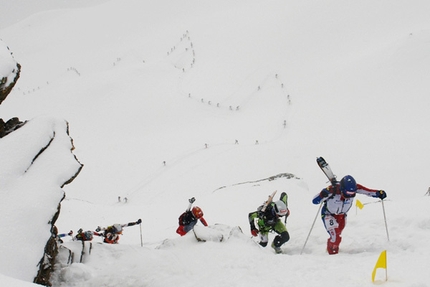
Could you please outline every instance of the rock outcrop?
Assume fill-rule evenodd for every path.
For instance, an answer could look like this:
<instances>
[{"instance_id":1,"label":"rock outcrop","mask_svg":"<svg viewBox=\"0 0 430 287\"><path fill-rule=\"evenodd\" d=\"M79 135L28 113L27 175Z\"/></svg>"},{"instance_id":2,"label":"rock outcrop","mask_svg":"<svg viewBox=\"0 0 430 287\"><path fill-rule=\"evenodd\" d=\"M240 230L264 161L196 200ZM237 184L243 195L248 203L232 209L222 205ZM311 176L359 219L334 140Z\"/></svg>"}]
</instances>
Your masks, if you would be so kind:
<instances>
[{"instance_id":1,"label":"rock outcrop","mask_svg":"<svg viewBox=\"0 0 430 287\"><path fill-rule=\"evenodd\" d=\"M61 189L67 184L71 183L79 174L83 166L72 152L74 150L73 141L69 134L69 128L68 124L60 121L40 119L35 122L52 122L53 131L48 129L48 133L51 132L50 139L44 143L44 140L35 140L33 145L34 136L26 139L22 146L13 146L24 152L26 146L33 146L31 165L22 173L27 174L34 169L42 155L53 162L59 161L49 149L58 150L59 145L63 149L62 154L70 152L69 159L62 159L64 168L68 171L62 173L48 172L45 174L40 174L41 177L46 177L47 181L54 181ZM45 225L47 221L41 222L35 222L35 225L40 225L45 228L50 228L50 235L47 239L44 249L39 252L43 254L38 264L38 270L33 282L45 286L51 286L50 278L55 266L55 261L58 251L57 229L55 223L60 214L61 202L65 196L63 191L57 191L52 194L53 204L58 204L55 214L49 213L45 219L49 219L48 226ZM21 70L21 65L15 61L12 54L9 49L0 39L0 104L6 99L19 79ZM25 130L28 126L29 132L35 128L39 129L41 127L31 121L21 121L17 116L5 121L0 117L0 139L5 137L20 128L27 124L25 129L19 130L25 134ZM46 235L41 237L40 244L36 249L42 249ZM32 262L38 255L25 264L37 264L37 262ZM70 144L64 144L64 140L69 141L66 137L70 139ZM8 146L2 151L6 152L12 147ZM38 147L34 146L41 143L45 144ZM25 254L19 254L19 257L25 257ZM63 194L62 198L58 194ZM2 247L7 249L7 245ZM29 245L33 246L29 241Z\"/></svg>"},{"instance_id":2,"label":"rock outcrop","mask_svg":"<svg viewBox=\"0 0 430 287\"><path fill-rule=\"evenodd\" d=\"M3 41L0 40L0 104L3 102L12 90L18 80L20 76L21 69L21 65L14 60L13 55L10 51L8 46L5 45Z\"/></svg>"}]
</instances>

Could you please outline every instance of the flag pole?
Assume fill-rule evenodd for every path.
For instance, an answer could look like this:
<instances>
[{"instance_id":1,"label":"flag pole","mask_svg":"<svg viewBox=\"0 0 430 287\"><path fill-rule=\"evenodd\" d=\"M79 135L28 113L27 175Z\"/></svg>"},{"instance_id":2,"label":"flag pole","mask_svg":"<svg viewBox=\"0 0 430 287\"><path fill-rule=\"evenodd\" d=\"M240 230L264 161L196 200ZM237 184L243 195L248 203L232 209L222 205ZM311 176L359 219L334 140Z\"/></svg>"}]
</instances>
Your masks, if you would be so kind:
<instances>
[{"instance_id":1,"label":"flag pole","mask_svg":"<svg viewBox=\"0 0 430 287\"><path fill-rule=\"evenodd\" d=\"M142 231L141 223L139 224L140 228L140 233L141 247L143 247Z\"/></svg>"},{"instance_id":2,"label":"flag pole","mask_svg":"<svg viewBox=\"0 0 430 287\"><path fill-rule=\"evenodd\" d=\"M385 255L386 257L386 263L385 274L386 276L385 281L388 281L388 275L387 260L387 255Z\"/></svg>"},{"instance_id":3,"label":"flag pole","mask_svg":"<svg viewBox=\"0 0 430 287\"><path fill-rule=\"evenodd\" d=\"M389 236L386 217L385 211L384 202L382 199L381 201L383 212L384 219L386 231L388 241L390 241Z\"/></svg>"}]
</instances>

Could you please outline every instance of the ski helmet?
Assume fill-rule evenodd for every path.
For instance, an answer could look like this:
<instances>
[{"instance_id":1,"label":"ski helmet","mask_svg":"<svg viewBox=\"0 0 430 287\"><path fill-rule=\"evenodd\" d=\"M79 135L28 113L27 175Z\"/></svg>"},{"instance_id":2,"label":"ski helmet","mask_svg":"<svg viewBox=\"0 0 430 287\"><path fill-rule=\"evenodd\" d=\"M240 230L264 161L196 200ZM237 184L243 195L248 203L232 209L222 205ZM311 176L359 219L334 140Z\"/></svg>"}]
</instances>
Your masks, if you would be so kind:
<instances>
[{"instance_id":1,"label":"ski helmet","mask_svg":"<svg viewBox=\"0 0 430 287\"><path fill-rule=\"evenodd\" d=\"M275 202L274 207L275 211L278 216L284 216L288 213L288 209L284 202L280 200Z\"/></svg>"},{"instance_id":2,"label":"ski helmet","mask_svg":"<svg viewBox=\"0 0 430 287\"><path fill-rule=\"evenodd\" d=\"M115 224L114 223L113 228L115 232L116 233L120 233L122 232L122 228L121 224Z\"/></svg>"},{"instance_id":3,"label":"ski helmet","mask_svg":"<svg viewBox=\"0 0 430 287\"><path fill-rule=\"evenodd\" d=\"M347 175L342 178L340 182L340 189L343 195L343 196L348 198L351 197L355 197L356 192L357 188L356 182L354 178L350 175Z\"/></svg>"},{"instance_id":4,"label":"ski helmet","mask_svg":"<svg viewBox=\"0 0 430 287\"><path fill-rule=\"evenodd\" d=\"M196 206L192 208L192 212L195 217L196 218L198 219L202 217L203 215L203 211L198 207Z\"/></svg>"}]
</instances>

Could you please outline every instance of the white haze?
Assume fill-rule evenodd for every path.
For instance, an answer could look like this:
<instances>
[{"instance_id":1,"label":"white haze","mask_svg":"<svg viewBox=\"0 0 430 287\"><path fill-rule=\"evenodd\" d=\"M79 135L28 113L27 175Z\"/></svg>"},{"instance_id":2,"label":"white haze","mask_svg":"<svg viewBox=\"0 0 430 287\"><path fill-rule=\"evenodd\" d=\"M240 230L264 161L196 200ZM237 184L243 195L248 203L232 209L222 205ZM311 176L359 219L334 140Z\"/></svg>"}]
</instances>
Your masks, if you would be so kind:
<instances>
[{"instance_id":1,"label":"white haze","mask_svg":"<svg viewBox=\"0 0 430 287\"><path fill-rule=\"evenodd\" d=\"M142 248L139 227L127 227L118 245L104 245L99 238L94 238L92 254L84 258L84 263L59 264L52 281L57 286L373 286L371 274L380 253L387 249L388 283L383 270L378 270L376 284L417 287L430 286L428 269L430 224L428 190L430 99L430 22L428 1L256 1L122 1L1 1L0 37L22 66L21 76L13 91L0 107L0 117L6 120L15 116L30 122L21 129L1 139L2 159L1 176L8 179L13 166L13 181L1 190L3 206L25 208L28 217L3 209L2 220L9 230L1 254L9 254L9 247L20 255L2 258L0 282L6 286L30 286L43 250L21 248L36 240L39 245L44 241L42 234L32 232L44 219L37 209L13 195L32 192L31 202L36 206L54 207L59 194L47 199L43 182L61 180L49 164L41 165L31 183L19 179L29 160L25 153L34 146L29 144L18 150L24 136L43 146L36 136L64 130L63 123L68 121L75 148L72 152L84 166L78 178L63 188L66 194L57 223L60 233L142 219ZM311 202L312 197L328 184L315 162L317 156L325 157L339 178L349 173L366 187L384 189L388 195L385 204L389 242L380 201L357 195L365 209L350 211L339 254L331 257L325 251L327 235L318 216L302 255L302 249L318 210ZM247 217L275 190L288 192L291 214L286 225L292 239L283 246L284 254L276 255L270 247L262 249L252 241ZM175 233L178 217L193 195L210 225L230 229L239 225L244 234L234 234L224 242L197 242L191 233L181 238ZM66 237L64 244L76 251L75 260L79 257L80 244ZM70 155L70 142L65 138L57 156ZM261 180L283 173L294 174L292 179ZM7 266L23 266L11 272ZM118 203L118 196L129 201Z\"/></svg>"}]
</instances>

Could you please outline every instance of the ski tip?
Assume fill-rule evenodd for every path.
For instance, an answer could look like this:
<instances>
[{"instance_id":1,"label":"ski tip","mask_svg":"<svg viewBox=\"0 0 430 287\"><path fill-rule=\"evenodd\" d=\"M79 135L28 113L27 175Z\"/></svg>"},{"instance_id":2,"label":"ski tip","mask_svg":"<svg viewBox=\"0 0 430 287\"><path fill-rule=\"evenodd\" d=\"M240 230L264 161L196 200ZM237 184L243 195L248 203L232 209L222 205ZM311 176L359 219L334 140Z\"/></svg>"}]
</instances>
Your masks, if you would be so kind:
<instances>
[{"instance_id":1,"label":"ski tip","mask_svg":"<svg viewBox=\"0 0 430 287\"><path fill-rule=\"evenodd\" d=\"M276 195L277 190L273 191L275 192L271 192L273 193L268 196L269 198L269 199L273 197L274 197L275 193Z\"/></svg>"}]
</instances>

